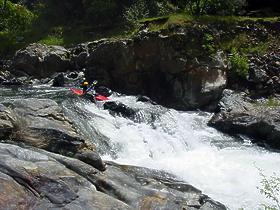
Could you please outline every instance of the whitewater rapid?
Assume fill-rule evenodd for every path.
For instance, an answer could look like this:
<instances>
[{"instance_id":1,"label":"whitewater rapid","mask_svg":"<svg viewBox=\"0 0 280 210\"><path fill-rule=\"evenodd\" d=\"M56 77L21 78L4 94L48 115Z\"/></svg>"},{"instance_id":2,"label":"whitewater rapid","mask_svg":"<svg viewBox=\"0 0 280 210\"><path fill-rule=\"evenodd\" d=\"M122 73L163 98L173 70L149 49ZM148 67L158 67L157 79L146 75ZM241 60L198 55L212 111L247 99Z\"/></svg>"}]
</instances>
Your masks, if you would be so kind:
<instances>
[{"instance_id":1,"label":"whitewater rapid","mask_svg":"<svg viewBox=\"0 0 280 210\"><path fill-rule=\"evenodd\" d=\"M123 164L128 164L163 170L176 175L180 178L201 190L212 198L226 205L229 209L236 210L242 208L248 210L263 209L260 204L274 204L261 194L259 189L261 180L260 169L267 175L275 173L280 175L280 154L271 152L251 144L249 140L242 141L223 134L214 129L207 126L207 121L213 116L209 113L197 112L180 112L175 110L140 102L136 102L136 97L130 96L125 96L114 98L130 107L139 110L137 117L133 120L118 116L113 116L106 110L101 109L98 105L90 104L78 103L79 108L85 110L92 115L87 123L100 136L106 137L109 142L110 152L103 151L103 159L110 160ZM94 142L98 145L101 143Z\"/></svg>"}]
</instances>

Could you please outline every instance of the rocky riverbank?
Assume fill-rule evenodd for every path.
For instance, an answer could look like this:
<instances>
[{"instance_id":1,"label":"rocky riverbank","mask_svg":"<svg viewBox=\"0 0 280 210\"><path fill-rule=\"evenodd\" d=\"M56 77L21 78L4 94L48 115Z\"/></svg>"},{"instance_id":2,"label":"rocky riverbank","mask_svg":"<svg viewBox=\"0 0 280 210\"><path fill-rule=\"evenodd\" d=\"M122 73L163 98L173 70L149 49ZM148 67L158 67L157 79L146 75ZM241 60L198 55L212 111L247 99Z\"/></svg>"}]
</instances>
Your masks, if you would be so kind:
<instances>
[{"instance_id":1,"label":"rocky riverbank","mask_svg":"<svg viewBox=\"0 0 280 210\"><path fill-rule=\"evenodd\" d=\"M209 125L214 127L222 131L233 135L242 134L252 137L253 143L270 148L276 149L280 150L280 121L279 123L280 115L280 102L279 98L274 98L259 100L254 100L248 97L248 94L244 93L237 93L231 90L225 90L222 98L219 104L220 111L210 120Z\"/></svg>"},{"instance_id":2,"label":"rocky riverbank","mask_svg":"<svg viewBox=\"0 0 280 210\"><path fill-rule=\"evenodd\" d=\"M1 195L5 199L5 203L1 203L1 207L7 209L16 209L20 207L26 209L59 208L74 209L78 208L89 209L155 209L159 208L166 209L227 209L223 205L209 198L199 190L168 173L145 168L121 165L110 162L103 162L96 151L93 143L95 139L87 139L78 132L71 121L65 117L59 105L50 99L34 99L30 98L22 100L8 100L1 103L0 108L0 127L1 133L0 154L0 161Z\"/></svg>"},{"instance_id":3,"label":"rocky riverbank","mask_svg":"<svg viewBox=\"0 0 280 210\"><path fill-rule=\"evenodd\" d=\"M255 97L266 97L270 95L279 93L280 80L279 69L280 60L279 53L279 20L270 21L260 21L248 20L231 22L216 21L195 21L178 26L170 27L160 30L153 30L153 26L158 22L148 21L143 23L142 30L132 37L123 39L104 39L80 44L67 49L60 46L48 46L40 44L32 44L17 52L11 62L4 67L10 72L2 72L0 82L6 84L47 83L62 87L65 83L74 83L84 74L90 80L98 80L100 84L122 93L137 95L146 95L157 102L166 106L183 110L193 110L200 109L214 111L222 94L223 89L228 88L237 90L248 91ZM14 79L10 74L14 75L18 79Z\"/></svg>"}]
</instances>

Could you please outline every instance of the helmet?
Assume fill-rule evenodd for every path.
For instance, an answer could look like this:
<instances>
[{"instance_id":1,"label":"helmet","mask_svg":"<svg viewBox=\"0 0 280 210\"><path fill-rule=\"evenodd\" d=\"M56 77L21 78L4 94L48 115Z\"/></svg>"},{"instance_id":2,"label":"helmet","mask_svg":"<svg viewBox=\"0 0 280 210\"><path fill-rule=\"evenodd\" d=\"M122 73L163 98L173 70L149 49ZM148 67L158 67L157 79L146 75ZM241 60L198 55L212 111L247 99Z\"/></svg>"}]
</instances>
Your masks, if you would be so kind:
<instances>
[{"instance_id":1,"label":"helmet","mask_svg":"<svg viewBox=\"0 0 280 210\"><path fill-rule=\"evenodd\" d=\"M88 85L88 82L86 81L82 83L84 84L82 85Z\"/></svg>"}]
</instances>

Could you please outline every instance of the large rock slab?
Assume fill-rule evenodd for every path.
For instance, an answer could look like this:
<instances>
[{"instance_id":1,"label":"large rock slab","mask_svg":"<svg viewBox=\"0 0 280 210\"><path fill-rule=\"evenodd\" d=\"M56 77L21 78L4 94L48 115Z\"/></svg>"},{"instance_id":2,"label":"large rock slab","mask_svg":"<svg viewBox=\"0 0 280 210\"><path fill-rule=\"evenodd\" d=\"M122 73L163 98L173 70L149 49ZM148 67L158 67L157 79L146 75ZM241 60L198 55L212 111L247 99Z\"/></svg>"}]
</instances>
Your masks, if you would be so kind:
<instances>
[{"instance_id":1,"label":"large rock slab","mask_svg":"<svg viewBox=\"0 0 280 210\"><path fill-rule=\"evenodd\" d=\"M236 93L230 90L225 90L222 98L219 105L221 111L214 115L210 121L209 120L209 125L214 127L224 132L231 134L244 134L249 136L253 138L253 142L258 143L259 145L271 147L276 149L280 149L280 106L270 106L266 103L261 103L254 101L247 97L245 93Z\"/></svg>"},{"instance_id":2,"label":"large rock slab","mask_svg":"<svg viewBox=\"0 0 280 210\"><path fill-rule=\"evenodd\" d=\"M214 209L221 210L227 208L219 202L214 201L197 189L172 175L162 171L132 166L123 165L119 165L109 161L107 170L102 174L98 174L96 179L94 182L97 189L104 193L109 194L113 197L126 203L134 209L188 209L192 210L199 209Z\"/></svg>"},{"instance_id":3,"label":"large rock slab","mask_svg":"<svg viewBox=\"0 0 280 210\"><path fill-rule=\"evenodd\" d=\"M14 57L12 66L14 74L32 76L36 78L41 78L48 77L52 75L57 72L64 72L70 69L71 65L70 64L70 52L63 47L59 46L49 46L41 44L36 43L30 45L23 49L17 51Z\"/></svg>"},{"instance_id":4,"label":"large rock slab","mask_svg":"<svg viewBox=\"0 0 280 210\"><path fill-rule=\"evenodd\" d=\"M74 156L79 159L81 159L99 169L104 171L105 167L101 159L95 150L95 146L93 144L93 139L87 139L79 134L71 122L64 115L61 108L56 102L48 99L42 99L30 98L26 99L7 101L3 102L2 109L0 113L0 119L1 139L12 141L16 143L21 142L25 144L44 149L49 151L68 156Z\"/></svg>"},{"instance_id":5,"label":"large rock slab","mask_svg":"<svg viewBox=\"0 0 280 210\"><path fill-rule=\"evenodd\" d=\"M121 210L126 209L131 209L128 205L123 202L103 193L97 191L95 186L88 180L54 159L47 155L27 149L22 148L14 145L4 144L0 143L0 185L1 189L0 196L0 208L9 210L22 209L90 209L117 209Z\"/></svg>"},{"instance_id":6,"label":"large rock slab","mask_svg":"<svg viewBox=\"0 0 280 210\"><path fill-rule=\"evenodd\" d=\"M147 210L152 209L186 209L195 210L197 209L210 210L214 209L219 210L223 210L227 207L211 199L205 195L199 190L168 173L160 171L139 167L125 165L121 165L111 162L107 162L107 170L103 172L98 171L86 164L78 160L34 148L30 148L30 150L39 152L55 160L69 169L90 181L95 186L98 191L110 196L113 201L117 200L128 205L132 209L143 209ZM111 202L103 204L109 209L107 206L111 206ZM99 203L98 197L96 201Z\"/></svg>"}]
</instances>

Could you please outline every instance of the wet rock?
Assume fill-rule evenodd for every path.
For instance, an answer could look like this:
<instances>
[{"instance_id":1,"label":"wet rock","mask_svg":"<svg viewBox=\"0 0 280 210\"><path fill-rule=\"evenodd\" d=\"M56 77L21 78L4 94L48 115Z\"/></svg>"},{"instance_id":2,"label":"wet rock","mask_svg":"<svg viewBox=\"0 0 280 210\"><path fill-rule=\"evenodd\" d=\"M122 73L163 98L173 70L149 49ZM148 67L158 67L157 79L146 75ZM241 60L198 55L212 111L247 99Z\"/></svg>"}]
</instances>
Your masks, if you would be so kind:
<instances>
[{"instance_id":1,"label":"wet rock","mask_svg":"<svg viewBox=\"0 0 280 210\"><path fill-rule=\"evenodd\" d=\"M58 75L54 77L52 86L57 87L62 87L66 84L65 83L64 75L61 73L59 74Z\"/></svg>"},{"instance_id":2,"label":"wet rock","mask_svg":"<svg viewBox=\"0 0 280 210\"><path fill-rule=\"evenodd\" d=\"M150 97L144 96L137 96L137 101L143 102L147 102L153 104L153 105L157 105L158 104L149 98Z\"/></svg>"},{"instance_id":3,"label":"wet rock","mask_svg":"<svg viewBox=\"0 0 280 210\"><path fill-rule=\"evenodd\" d=\"M119 165L112 162L107 162L108 168L105 172L100 172L89 165L76 159L63 156L33 147L25 148L13 145L0 143L0 182L1 190L0 195L5 198L5 203L1 204L2 208L9 209L12 205L16 208L49 209L55 208L70 209L121 209L189 209L226 210L225 206L213 200L194 187L178 179L172 175L164 172L145 168L123 165Z\"/></svg>"},{"instance_id":4,"label":"wet rock","mask_svg":"<svg viewBox=\"0 0 280 210\"><path fill-rule=\"evenodd\" d=\"M79 209L131 209L128 205L108 195L97 191L95 185L88 180L87 176L80 175L73 170L71 170L71 165L64 165L51 156L59 157L61 161L63 156L57 155L51 155L51 153L37 152L30 149L25 149L14 145L4 144L0 143L0 184L1 190L0 194L1 198L5 199L5 202L1 202L1 209L16 209L20 208L25 209ZM64 157L66 159L74 165L76 159L68 159ZM76 163L82 167L84 163L80 162ZM89 169L92 173L97 171Z\"/></svg>"},{"instance_id":5,"label":"wet rock","mask_svg":"<svg viewBox=\"0 0 280 210\"><path fill-rule=\"evenodd\" d=\"M109 102L105 102L103 106L105 110L109 110L110 114L115 115L117 115L132 119L135 117L136 112L131 108L120 102L116 102L110 101Z\"/></svg>"},{"instance_id":6,"label":"wet rock","mask_svg":"<svg viewBox=\"0 0 280 210\"><path fill-rule=\"evenodd\" d=\"M9 136L10 136L13 130L13 125L11 121L12 120L12 116L10 110L6 108L6 107L1 104L0 105L0 137L1 139L5 139Z\"/></svg>"},{"instance_id":7,"label":"wet rock","mask_svg":"<svg viewBox=\"0 0 280 210\"><path fill-rule=\"evenodd\" d=\"M52 152L68 156L72 156L78 153L84 154L82 153L88 154L88 159L92 158L91 165L97 164L96 167L101 169L102 161L92 154L90 153L95 151L95 147L91 142L91 140L82 138L73 126L71 122L65 117L61 109L56 102L46 99L38 99L32 98L30 99L26 99L2 102L5 106L2 105L4 111L0 113L1 117L0 126L2 129L2 139L9 139L15 142L23 142L24 144L31 145L35 147L42 148Z\"/></svg>"},{"instance_id":8,"label":"wet rock","mask_svg":"<svg viewBox=\"0 0 280 210\"><path fill-rule=\"evenodd\" d=\"M278 79L276 79L280 77L280 73L278 64L280 60L279 54L280 50L278 47L271 52L269 52L263 55L253 55L249 58L250 62L249 75L249 80L250 84L249 88L255 97L266 96L278 93L280 92L280 87Z\"/></svg>"},{"instance_id":9,"label":"wet rock","mask_svg":"<svg viewBox=\"0 0 280 210\"><path fill-rule=\"evenodd\" d=\"M13 60L13 72L21 71L29 75L37 78L41 78L48 77L52 75L57 72L64 72L70 69L70 55L69 51L62 47L58 46L48 46L41 44L31 44L24 49L17 51Z\"/></svg>"},{"instance_id":10,"label":"wet rock","mask_svg":"<svg viewBox=\"0 0 280 210\"><path fill-rule=\"evenodd\" d=\"M140 207L144 209L198 209L202 209L208 205L210 207L205 209L220 209L218 210L227 209L223 205L210 199L201 193L201 191L186 183L176 178L172 175L164 172L145 168L122 165L118 165L109 161L107 169L103 174L97 174L93 180L97 189L102 192L109 194L113 197L124 202L136 210Z\"/></svg>"},{"instance_id":11,"label":"wet rock","mask_svg":"<svg viewBox=\"0 0 280 210\"><path fill-rule=\"evenodd\" d=\"M258 144L261 146L265 146L277 149L280 149L280 120L280 106L274 105L269 105L268 103L253 101L247 97L245 93L236 93L232 91L226 90L222 99L219 105L221 111L214 115L210 121L209 120L209 125L217 129L222 131L233 135L240 134L244 134L252 138L253 142Z\"/></svg>"},{"instance_id":12,"label":"wet rock","mask_svg":"<svg viewBox=\"0 0 280 210\"><path fill-rule=\"evenodd\" d=\"M18 79L14 78L10 80L6 80L2 82L2 85L9 86L19 86L24 84L24 82Z\"/></svg>"},{"instance_id":13,"label":"wet rock","mask_svg":"<svg viewBox=\"0 0 280 210\"><path fill-rule=\"evenodd\" d=\"M86 152L81 152L76 154L74 157L88 164L93 166L97 169L101 171L105 171L106 169L106 167L104 163L98 153L90 151L84 151Z\"/></svg>"}]
</instances>

